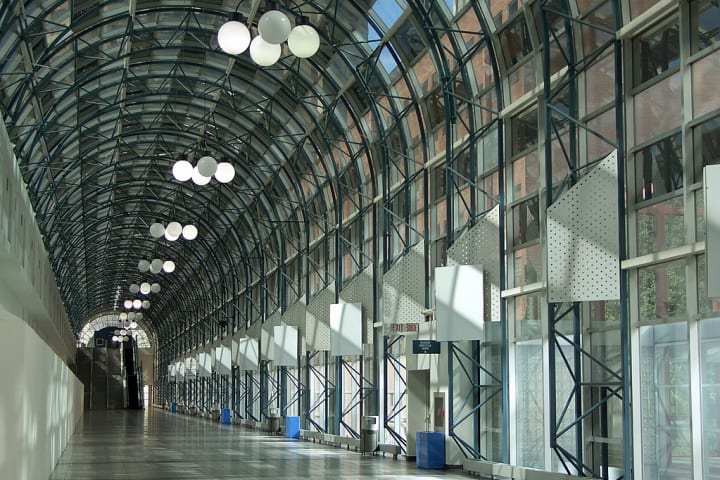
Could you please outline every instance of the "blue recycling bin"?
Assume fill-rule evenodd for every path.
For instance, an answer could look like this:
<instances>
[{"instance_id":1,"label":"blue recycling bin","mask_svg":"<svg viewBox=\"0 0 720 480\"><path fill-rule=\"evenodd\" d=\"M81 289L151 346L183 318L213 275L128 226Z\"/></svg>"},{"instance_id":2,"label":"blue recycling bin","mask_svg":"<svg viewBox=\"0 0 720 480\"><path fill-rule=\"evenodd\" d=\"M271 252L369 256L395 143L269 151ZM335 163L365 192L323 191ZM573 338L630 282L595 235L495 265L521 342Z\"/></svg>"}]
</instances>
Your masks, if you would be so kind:
<instances>
[{"instance_id":1,"label":"blue recycling bin","mask_svg":"<svg viewBox=\"0 0 720 480\"><path fill-rule=\"evenodd\" d=\"M170 409L171 413L176 413L177 411L177 404L176 402L172 402L170 405Z\"/></svg>"},{"instance_id":2,"label":"blue recycling bin","mask_svg":"<svg viewBox=\"0 0 720 480\"><path fill-rule=\"evenodd\" d=\"M231 412L229 408L223 408L222 410L221 408L220 423L223 424L230 424L231 422Z\"/></svg>"},{"instance_id":3,"label":"blue recycling bin","mask_svg":"<svg viewBox=\"0 0 720 480\"><path fill-rule=\"evenodd\" d=\"M291 438L298 439L300 438L300 416L287 416L285 422L285 433L287 438Z\"/></svg>"},{"instance_id":4,"label":"blue recycling bin","mask_svg":"<svg viewBox=\"0 0 720 480\"><path fill-rule=\"evenodd\" d=\"M416 432L416 467L426 469L445 469L445 435L441 432Z\"/></svg>"}]
</instances>

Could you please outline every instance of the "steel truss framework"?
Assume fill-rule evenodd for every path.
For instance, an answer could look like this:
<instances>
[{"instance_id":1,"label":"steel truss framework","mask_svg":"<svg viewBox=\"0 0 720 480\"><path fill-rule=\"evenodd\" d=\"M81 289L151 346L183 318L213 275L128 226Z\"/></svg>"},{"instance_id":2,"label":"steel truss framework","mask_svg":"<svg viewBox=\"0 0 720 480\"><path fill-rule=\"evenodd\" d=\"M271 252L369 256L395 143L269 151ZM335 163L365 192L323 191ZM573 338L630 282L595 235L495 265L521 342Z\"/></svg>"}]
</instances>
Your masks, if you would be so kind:
<instances>
[{"instance_id":1,"label":"steel truss framework","mask_svg":"<svg viewBox=\"0 0 720 480\"><path fill-rule=\"evenodd\" d=\"M598 159L586 158L579 148L581 135L598 137L617 150L619 191L624 192L624 177L621 46L615 35L620 25L620 2L612 1L614 23L607 25L579 18L566 0L543 0L541 4L543 33L545 153L546 185L553 185L552 194L545 197L548 208L565 191L590 170ZM608 411L610 402L622 402L622 444L624 455L621 466L624 478L632 478L631 461L632 444L631 439L629 372L629 325L626 307L626 278L622 273L619 324L621 359L619 365L612 365L591 351L591 338L583 332L590 306L582 303L548 303L548 315L550 398L550 435L551 447L567 473L606 479L608 467L620 467L609 458L608 443L619 439L609 438ZM583 117L579 103L580 82L584 73L608 55L614 59L615 98L611 107L615 109L615 138L609 138L592 129ZM551 146L556 141L570 173L560 184L553 183L555 163ZM589 52L582 50L578 39L585 30L593 30L606 40ZM620 251L621 259L625 256L624 201L621 193L618 198ZM562 59L563 71L558 79L551 79L551 63L550 54L551 50L559 50ZM560 396L560 376L568 376L573 384L566 398ZM600 438L600 449L588 449L590 435ZM591 373L602 371L599 379Z\"/></svg>"}]
</instances>

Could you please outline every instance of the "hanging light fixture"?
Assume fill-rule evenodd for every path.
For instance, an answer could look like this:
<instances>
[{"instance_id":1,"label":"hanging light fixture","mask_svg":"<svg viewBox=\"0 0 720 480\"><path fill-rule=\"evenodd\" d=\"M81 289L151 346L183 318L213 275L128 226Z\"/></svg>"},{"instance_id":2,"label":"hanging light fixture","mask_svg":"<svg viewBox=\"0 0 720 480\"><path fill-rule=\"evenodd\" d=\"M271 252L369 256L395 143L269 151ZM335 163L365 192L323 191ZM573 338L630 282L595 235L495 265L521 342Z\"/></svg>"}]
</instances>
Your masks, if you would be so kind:
<instances>
[{"instance_id":1,"label":"hanging light fixture","mask_svg":"<svg viewBox=\"0 0 720 480\"><path fill-rule=\"evenodd\" d=\"M198 233L198 228L193 225L185 225L182 229L182 235L185 240L193 240L197 237Z\"/></svg>"},{"instance_id":2,"label":"hanging light fixture","mask_svg":"<svg viewBox=\"0 0 720 480\"><path fill-rule=\"evenodd\" d=\"M138 263L138 267L139 271L143 272L143 273L148 271L150 268L150 263L146 260L140 260Z\"/></svg>"},{"instance_id":3,"label":"hanging light fixture","mask_svg":"<svg viewBox=\"0 0 720 480\"><path fill-rule=\"evenodd\" d=\"M141 307L142 309L142 300L138 299L134 299L136 300L133 300L133 308L137 310L139 310Z\"/></svg>"},{"instance_id":4,"label":"hanging light fixture","mask_svg":"<svg viewBox=\"0 0 720 480\"><path fill-rule=\"evenodd\" d=\"M119 316L120 320L124 320L123 321L128 318L128 313L122 312Z\"/></svg>"},{"instance_id":5,"label":"hanging light fixture","mask_svg":"<svg viewBox=\"0 0 720 480\"><path fill-rule=\"evenodd\" d=\"M289 49L293 55L299 58L308 58L312 56L318 51L320 44L320 39L317 30L311 25L307 16L301 16L296 19L296 25L291 31L287 40Z\"/></svg>"},{"instance_id":6,"label":"hanging light fixture","mask_svg":"<svg viewBox=\"0 0 720 480\"><path fill-rule=\"evenodd\" d=\"M165 230L165 228L162 223L155 222L150 225L149 231L151 236L155 238L161 238Z\"/></svg>"},{"instance_id":7,"label":"hanging light fixture","mask_svg":"<svg viewBox=\"0 0 720 480\"><path fill-rule=\"evenodd\" d=\"M279 59L281 55L282 49L279 44L271 44L267 42L260 36L256 36L252 41L250 47L250 56L256 64L267 67L276 63Z\"/></svg>"},{"instance_id":8,"label":"hanging light fixture","mask_svg":"<svg viewBox=\"0 0 720 480\"><path fill-rule=\"evenodd\" d=\"M146 295L150 293L151 289L151 285L147 282L143 282L140 286L140 293Z\"/></svg>"},{"instance_id":9,"label":"hanging light fixture","mask_svg":"<svg viewBox=\"0 0 720 480\"><path fill-rule=\"evenodd\" d=\"M128 313L127 314L127 319L131 321L135 319L137 314L134 312L130 312Z\"/></svg>"},{"instance_id":10,"label":"hanging light fixture","mask_svg":"<svg viewBox=\"0 0 720 480\"><path fill-rule=\"evenodd\" d=\"M218 43L221 49L225 52L232 55L237 55L243 53L249 46L251 39L251 34L241 15L236 12L230 18L227 22L222 25L218 31Z\"/></svg>"},{"instance_id":11,"label":"hanging light fixture","mask_svg":"<svg viewBox=\"0 0 720 480\"><path fill-rule=\"evenodd\" d=\"M135 294L136 294L139 292L140 288L138 284L131 284L129 288L130 293Z\"/></svg>"},{"instance_id":12,"label":"hanging light fixture","mask_svg":"<svg viewBox=\"0 0 720 480\"><path fill-rule=\"evenodd\" d=\"M141 305L143 309L149 309L151 304L149 300L144 300Z\"/></svg>"},{"instance_id":13,"label":"hanging light fixture","mask_svg":"<svg viewBox=\"0 0 720 480\"><path fill-rule=\"evenodd\" d=\"M161 288L159 284L157 283L153 283L151 286L150 290L154 293L159 293L161 290Z\"/></svg>"},{"instance_id":14,"label":"hanging light fixture","mask_svg":"<svg viewBox=\"0 0 720 480\"><path fill-rule=\"evenodd\" d=\"M291 30L291 23L289 18L285 14L274 7L274 2L271 2L271 9L263 14L258 21L258 30L260 35L264 41L270 44L278 45L287 40L289 34Z\"/></svg>"},{"instance_id":15,"label":"hanging light fixture","mask_svg":"<svg viewBox=\"0 0 720 480\"><path fill-rule=\"evenodd\" d=\"M233 166L230 162L222 162L217 164L217 169L214 176L216 180L220 183L229 183L234 178L235 174L235 170Z\"/></svg>"},{"instance_id":16,"label":"hanging light fixture","mask_svg":"<svg viewBox=\"0 0 720 480\"><path fill-rule=\"evenodd\" d=\"M192 181L197 185L201 186L206 185L210 182L211 178L212 177L208 177L204 176L199 172L198 167L195 167L193 170L192 177Z\"/></svg>"},{"instance_id":17,"label":"hanging light fixture","mask_svg":"<svg viewBox=\"0 0 720 480\"><path fill-rule=\"evenodd\" d=\"M139 320L143 318L143 313L141 312L137 312L136 315L136 320Z\"/></svg>"},{"instance_id":18,"label":"hanging light fixture","mask_svg":"<svg viewBox=\"0 0 720 480\"><path fill-rule=\"evenodd\" d=\"M212 156L206 155L199 159L197 165L197 169L199 174L205 177L213 177L217 169L218 163Z\"/></svg>"},{"instance_id":19,"label":"hanging light fixture","mask_svg":"<svg viewBox=\"0 0 720 480\"><path fill-rule=\"evenodd\" d=\"M169 223L165 229L165 232L176 239L181 235L182 231L182 225L178 222L174 221Z\"/></svg>"},{"instance_id":20,"label":"hanging light fixture","mask_svg":"<svg viewBox=\"0 0 720 480\"><path fill-rule=\"evenodd\" d=\"M172 172L174 178L179 181L183 182L189 180L192 176L193 166L189 161L185 160L179 160L173 165Z\"/></svg>"},{"instance_id":21,"label":"hanging light fixture","mask_svg":"<svg viewBox=\"0 0 720 480\"><path fill-rule=\"evenodd\" d=\"M150 264L150 269L151 273L156 273L154 274L160 273L161 270L163 265L163 261L159 259L153 259L151 263Z\"/></svg>"},{"instance_id":22,"label":"hanging light fixture","mask_svg":"<svg viewBox=\"0 0 720 480\"><path fill-rule=\"evenodd\" d=\"M162 270L167 273L172 273L175 269L176 267L174 262L169 260L165 261L162 265Z\"/></svg>"},{"instance_id":23,"label":"hanging light fixture","mask_svg":"<svg viewBox=\"0 0 720 480\"><path fill-rule=\"evenodd\" d=\"M133 305L133 301L131 300L125 300L123 305L125 309L131 309Z\"/></svg>"}]
</instances>

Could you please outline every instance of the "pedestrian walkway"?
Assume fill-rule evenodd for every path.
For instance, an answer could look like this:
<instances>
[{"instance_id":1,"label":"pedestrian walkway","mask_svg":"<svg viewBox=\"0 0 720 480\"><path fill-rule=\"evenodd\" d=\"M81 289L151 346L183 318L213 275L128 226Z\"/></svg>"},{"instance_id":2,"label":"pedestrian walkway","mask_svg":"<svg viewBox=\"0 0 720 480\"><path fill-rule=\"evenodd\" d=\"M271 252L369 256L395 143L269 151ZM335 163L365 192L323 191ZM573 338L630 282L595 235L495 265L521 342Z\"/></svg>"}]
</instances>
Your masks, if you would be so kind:
<instances>
[{"instance_id":1,"label":"pedestrian walkway","mask_svg":"<svg viewBox=\"0 0 720 480\"><path fill-rule=\"evenodd\" d=\"M164 479L172 480L197 479L209 480L222 479L253 480L258 479L334 479L391 479L395 480L445 478L466 480L472 477L458 470L444 471L416 469L414 462L382 456L363 455L353 451L275 436L236 425L224 425L195 417L173 414L157 408L144 411L117 410L86 412L50 480L139 479L143 480Z\"/></svg>"}]
</instances>

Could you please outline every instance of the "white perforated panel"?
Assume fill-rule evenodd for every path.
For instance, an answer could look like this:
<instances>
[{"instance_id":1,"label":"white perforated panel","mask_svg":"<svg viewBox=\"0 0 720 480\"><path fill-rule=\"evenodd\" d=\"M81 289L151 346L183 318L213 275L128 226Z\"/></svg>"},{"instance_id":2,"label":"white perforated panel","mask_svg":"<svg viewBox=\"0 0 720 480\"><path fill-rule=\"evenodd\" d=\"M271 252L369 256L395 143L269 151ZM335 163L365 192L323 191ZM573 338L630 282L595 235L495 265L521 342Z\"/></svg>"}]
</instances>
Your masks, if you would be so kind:
<instances>
[{"instance_id":1,"label":"white perforated panel","mask_svg":"<svg viewBox=\"0 0 720 480\"><path fill-rule=\"evenodd\" d=\"M619 299L620 268L619 254L617 155L614 151L549 207L547 212L548 298L549 302L584 301Z\"/></svg>"},{"instance_id":2,"label":"white perforated panel","mask_svg":"<svg viewBox=\"0 0 720 480\"><path fill-rule=\"evenodd\" d=\"M484 321L500 321L500 268L499 207L497 206L483 216L474 227L464 233L448 250L447 266L472 265L482 265L484 270Z\"/></svg>"},{"instance_id":3,"label":"white perforated panel","mask_svg":"<svg viewBox=\"0 0 720 480\"><path fill-rule=\"evenodd\" d=\"M383 277L383 305L384 311L383 316L385 324L401 323L419 323L425 320L421 312L425 306L425 269L424 244L421 242L416 245L403 257L395 263Z\"/></svg>"},{"instance_id":4,"label":"white perforated panel","mask_svg":"<svg viewBox=\"0 0 720 480\"><path fill-rule=\"evenodd\" d=\"M301 331L305 331L306 310L306 306L304 302L304 296L302 299L289 307L287 311L283 313L281 319L283 324L284 324L296 327Z\"/></svg>"},{"instance_id":5,"label":"white perforated panel","mask_svg":"<svg viewBox=\"0 0 720 480\"><path fill-rule=\"evenodd\" d=\"M349 281L344 287L339 296L342 302L347 303L361 303L363 316L366 320L363 330L363 343L371 343L371 338L367 338L367 333L373 331L373 325L374 321L373 312L373 289L372 266L368 266L358 275Z\"/></svg>"},{"instance_id":6,"label":"white perforated panel","mask_svg":"<svg viewBox=\"0 0 720 480\"><path fill-rule=\"evenodd\" d=\"M311 350L324 351L331 351L329 317L330 305L335 302L335 293L333 287L327 287L313 297L307 307L306 316L306 334L307 348Z\"/></svg>"}]
</instances>

